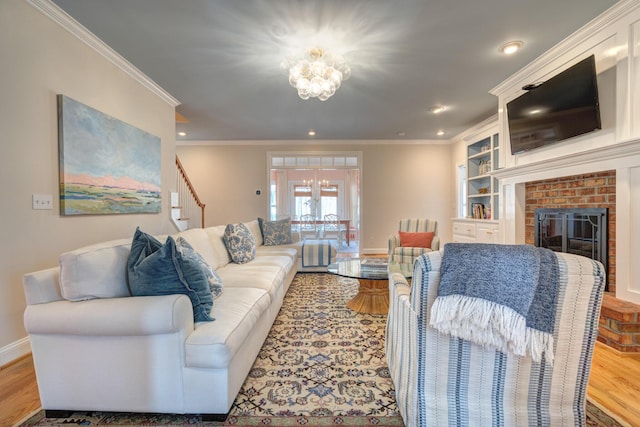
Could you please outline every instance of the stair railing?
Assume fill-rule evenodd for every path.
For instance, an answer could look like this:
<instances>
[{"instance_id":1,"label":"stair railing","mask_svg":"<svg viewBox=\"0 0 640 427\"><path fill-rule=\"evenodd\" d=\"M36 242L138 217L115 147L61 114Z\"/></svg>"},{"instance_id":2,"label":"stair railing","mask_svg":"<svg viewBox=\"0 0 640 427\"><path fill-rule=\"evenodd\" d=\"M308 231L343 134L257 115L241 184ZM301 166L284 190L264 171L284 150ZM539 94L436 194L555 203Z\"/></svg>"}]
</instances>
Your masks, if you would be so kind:
<instances>
[{"instance_id":1,"label":"stair railing","mask_svg":"<svg viewBox=\"0 0 640 427\"><path fill-rule=\"evenodd\" d=\"M199 226L195 224L199 223L201 228L205 228L205 204L200 200L181 163L176 155L176 160L177 172L176 177L177 181L176 186L179 206L172 206L172 208L181 208L180 220L187 221L187 228L194 228Z\"/></svg>"}]
</instances>

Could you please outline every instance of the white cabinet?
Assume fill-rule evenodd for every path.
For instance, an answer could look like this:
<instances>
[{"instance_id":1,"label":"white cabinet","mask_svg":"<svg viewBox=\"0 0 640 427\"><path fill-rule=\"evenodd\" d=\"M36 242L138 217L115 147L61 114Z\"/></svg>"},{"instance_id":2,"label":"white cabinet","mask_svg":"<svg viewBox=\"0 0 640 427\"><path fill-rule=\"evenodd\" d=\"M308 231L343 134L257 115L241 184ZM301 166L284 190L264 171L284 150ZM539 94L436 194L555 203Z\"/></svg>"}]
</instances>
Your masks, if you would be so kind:
<instances>
[{"instance_id":1,"label":"white cabinet","mask_svg":"<svg viewBox=\"0 0 640 427\"><path fill-rule=\"evenodd\" d=\"M457 243L475 242L476 238L476 229L475 224L469 222L463 221L453 221L453 241Z\"/></svg>"},{"instance_id":2,"label":"white cabinet","mask_svg":"<svg viewBox=\"0 0 640 427\"><path fill-rule=\"evenodd\" d=\"M499 232L497 224L483 224L478 223L476 226L476 243L499 243Z\"/></svg>"},{"instance_id":3,"label":"white cabinet","mask_svg":"<svg viewBox=\"0 0 640 427\"><path fill-rule=\"evenodd\" d=\"M496 221L481 220L461 219L453 219L453 242L460 243L500 243L499 234L499 223Z\"/></svg>"}]
</instances>

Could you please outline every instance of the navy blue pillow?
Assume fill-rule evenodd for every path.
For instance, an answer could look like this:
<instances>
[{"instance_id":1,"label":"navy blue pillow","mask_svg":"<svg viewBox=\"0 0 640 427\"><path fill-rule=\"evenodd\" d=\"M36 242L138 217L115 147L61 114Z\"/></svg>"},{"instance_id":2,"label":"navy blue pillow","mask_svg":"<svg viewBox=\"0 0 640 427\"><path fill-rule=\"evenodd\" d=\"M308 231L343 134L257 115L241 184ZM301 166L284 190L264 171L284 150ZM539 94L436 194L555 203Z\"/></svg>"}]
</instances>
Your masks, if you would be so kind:
<instances>
[{"instance_id":1,"label":"navy blue pillow","mask_svg":"<svg viewBox=\"0 0 640 427\"><path fill-rule=\"evenodd\" d=\"M208 279L200 264L191 257L183 256L172 237L168 237L164 245L153 237L137 229L134 236L128 261L128 275L130 291L133 296L145 296L183 294L189 296L193 307L195 322L212 321L210 314L213 304L213 300Z\"/></svg>"}]
</instances>

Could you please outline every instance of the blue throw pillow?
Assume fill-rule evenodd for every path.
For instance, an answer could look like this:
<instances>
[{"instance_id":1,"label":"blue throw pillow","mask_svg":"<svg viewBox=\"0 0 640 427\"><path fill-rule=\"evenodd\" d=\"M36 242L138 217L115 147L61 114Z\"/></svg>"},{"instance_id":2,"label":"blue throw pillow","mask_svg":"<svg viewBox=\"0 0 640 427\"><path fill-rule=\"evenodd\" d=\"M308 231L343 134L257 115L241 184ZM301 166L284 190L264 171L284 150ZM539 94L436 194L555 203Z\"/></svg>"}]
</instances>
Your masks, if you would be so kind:
<instances>
[{"instance_id":1,"label":"blue throw pillow","mask_svg":"<svg viewBox=\"0 0 640 427\"><path fill-rule=\"evenodd\" d=\"M151 236L137 229L133 239L130 256L128 262L128 275L130 291L133 296L147 296L181 294L189 295L193 308L195 322L212 321L210 314L213 304L213 300L208 279L201 266L196 260L182 254L172 237L168 237L164 245Z\"/></svg>"},{"instance_id":2,"label":"blue throw pillow","mask_svg":"<svg viewBox=\"0 0 640 427\"><path fill-rule=\"evenodd\" d=\"M218 274L194 248L189 244L187 240L182 237L178 237L176 240L177 247L183 257L189 258L199 265L206 276L211 290L213 301L220 297L223 291L223 285L222 280Z\"/></svg>"},{"instance_id":3,"label":"blue throw pillow","mask_svg":"<svg viewBox=\"0 0 640 427\"><path fill-rule=\"evenodd\" d=\"M233 262L241 264L249 262L255 258L256 252L256 245L255 240L248 227L242 223L236 224L227 224L223 238L226 247L233 261Z\"/></svg>"},{"instance_id":4,"label":"blue throw pillow","mask_svg":"<svg viewBox=\"0 0 640 427\"><path fill-rule=\"evenodd\" d=\"M263 237L264 245L267 246L274 246L286 244L291 244L293 241L291 231L291 225L290 218L286 218L274 221L267 221L259 217L258 220Z\"/></svg>"}]
</instances>

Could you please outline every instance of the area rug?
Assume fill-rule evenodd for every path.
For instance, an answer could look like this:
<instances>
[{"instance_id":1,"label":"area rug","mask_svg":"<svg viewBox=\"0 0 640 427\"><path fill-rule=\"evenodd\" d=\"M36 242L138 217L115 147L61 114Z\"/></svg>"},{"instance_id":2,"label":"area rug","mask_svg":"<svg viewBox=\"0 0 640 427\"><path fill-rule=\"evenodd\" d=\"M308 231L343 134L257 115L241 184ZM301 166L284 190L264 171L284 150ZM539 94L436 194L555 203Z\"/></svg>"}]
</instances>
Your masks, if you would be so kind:
<instances>
[{"instance_id":1,"label":"area rug","mask_svg":"<svg viewBox=\"0 0 640 427\"><path fill-rule=\"evenodd\" d=\"M285 298L283 306L225 422L205 422L197 415L136 414L126 413L78 412L68 418L47 419L41 410L19 425L24 426L96 425L107 426L328 426L404 426L397 410L394 391L384 355L384 338L386 315L375 315L356 313L347 308L346 304L357 292L358 284L356 280L325 274L297 274ZM593 405L588 404L588 426L620 426L615 420Z\"/></svg>"}]
</instances>

